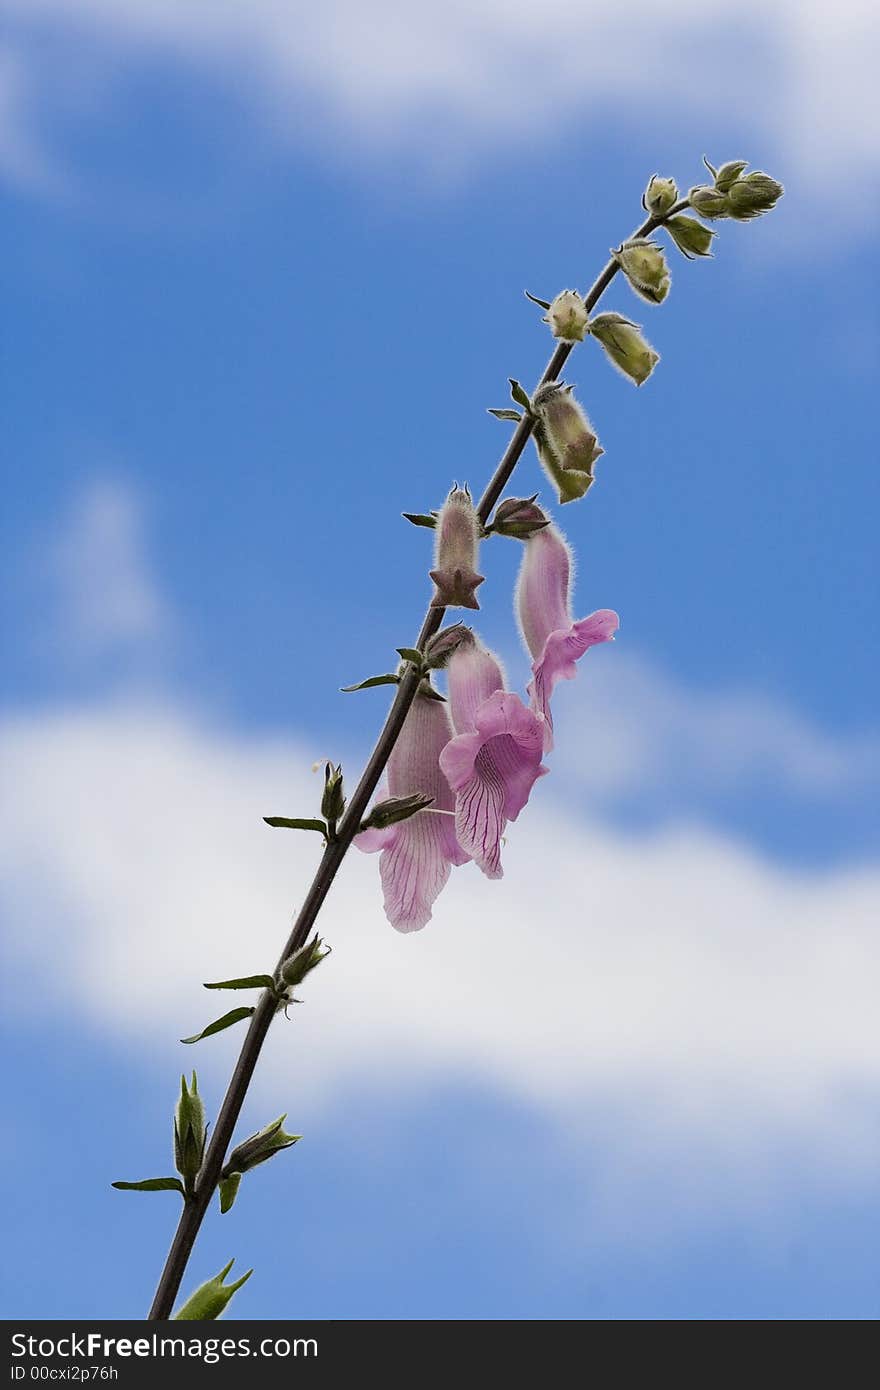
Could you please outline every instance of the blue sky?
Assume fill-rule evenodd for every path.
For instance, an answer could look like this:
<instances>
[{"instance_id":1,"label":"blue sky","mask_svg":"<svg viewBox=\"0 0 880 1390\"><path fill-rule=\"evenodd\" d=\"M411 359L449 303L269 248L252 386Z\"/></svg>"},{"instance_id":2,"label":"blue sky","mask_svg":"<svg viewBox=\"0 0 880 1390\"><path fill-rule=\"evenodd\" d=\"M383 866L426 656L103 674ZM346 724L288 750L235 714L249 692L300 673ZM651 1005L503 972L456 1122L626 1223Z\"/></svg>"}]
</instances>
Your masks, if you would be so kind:
<instances>
[{"instance_id":1,"label":"blue sky","mask_svg":"<svg viewBox=\"0 0 880 1390\"><path fill-rule=\"evenodd\" d=\"M337 687L387 666L396 646L413 639L428 592L429 539L398 516L438 505L454 478L482 487L507 436L484 407L504 404L508 375L534 382L550 347L539 313L521 297L587 283L639 218L639 194L653 170L698 182L701 158L748 157L787 183L779 209L753 226L720 225L714 261L690 265L671 252L673 292L655 309L616 284L604 303L641 321L663 360L638 393L587 343L569 370L607 451L589 498L560 517L578 555L577 612L616 607L622 630L560 695L558 762L510 839L502 884L458 873L425 932L403 940L384 924L373 859L348 865L324 923L335 950L294 1023L275 1036L248 1113L255 1128L286 1107L304 1143L250 1179L233 1214L210 1222L192 1268L201 1278L233 1256L258 1271L235 1305L239 1316L575 1318L876 1317L880 1279L866 1231L877 1218L879 1039L873 1003L878 954L876 438L877 284L869 265L877 186L865 52L877 25L858 0L840 6L670 7L666 31L642 4L627 35L607 8L554 3L540 28L527 6L472 5L436 30L426 12L375 5L376 37L343 0L285 17L260 0L243 32L234 7L40 0L17 5L0 58L5 505L2 511L4 828L5 1050L15 1063L3 1176L18 1195L6 1265L5 1316L135 1316L148 1300L173 1219L173 1199L110 1193L109 1180L167 1170L168 1111L184 1056L173 1040L208 1018L199 980L266 967L312 867L314 849L264 831L262 813L307 813L317 793L311 763L333 755L354 775L384 712L384 691L344 698ZM527 674L510 611L517 547L492 542L479 625L521 687ZM216 1106L235 1047L224 1037L195 1058ZM521 467L522 491L544 484L531 448Z\"/></svg>"}]
</instances>

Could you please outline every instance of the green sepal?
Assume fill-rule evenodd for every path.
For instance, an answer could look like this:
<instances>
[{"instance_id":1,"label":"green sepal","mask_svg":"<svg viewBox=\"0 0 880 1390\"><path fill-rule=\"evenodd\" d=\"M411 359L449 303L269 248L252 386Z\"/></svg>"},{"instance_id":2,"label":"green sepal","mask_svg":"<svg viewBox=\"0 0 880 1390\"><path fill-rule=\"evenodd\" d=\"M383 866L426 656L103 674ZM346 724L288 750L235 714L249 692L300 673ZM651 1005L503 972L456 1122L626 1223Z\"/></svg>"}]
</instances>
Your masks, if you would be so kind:
<instances>
[{"instance_id":1,"label":"green sepal","mask_svg":"<svg viewBox=\"0 0 880 1390\"><path fill-rule=\"evenodd\" d=\"M488 413L501 420L507 420L521 422L523 417L521 413L515 410L508 408L487 408Z\"/></svg>"},{"instance_id":2,"label":"green sepal","mask_svg":"<svg viewBox=\"0 0 880 1390\"><path fill-rule=\"evenodd\" d=\"M321 938L316 934L310 940L284 961L279 970L280 982L289 989L298 986L308 974L322 962L331 951L330 947L325 948Z\"/></svg>"},{"instance_id":3,"label":"green sepal","mask_svg":"<svg viewBox=\"0 0 880 1390\"><path fill-rule=\"evenodd\" d=\"M545 310L549 310L551 306L551 303L532 295L529 291L525 290L524 293L526 298L538 306Z\"/></svg>"},{"instance_id":4,"label":"green sepal","mask_svg":"<svg viewBox=\"0 0 880 1390\"><path fill-rule=\"evenodd\" d=\"M175 1191L184 1196L184 1188L180 1179L176 1177L164 1177L144 1180L137 1182L114 1181L111 1185L114 1189L120 1190L150 1192L159 1191Z\"/></svg>"},{"instance_id":5,"label":"green sepal","mask_svg":"<svg viewBox=\"0 0 880 1390\"><path fill-rule=\"evenodd\" d=\"M252 976L218 982L204 982L203 987L210 990L223 989L229 989L233 990L257 988L265 988L274 990L275 984L274 978L266 973Z\"/></svg>"},{"instance_id":6,"label":"green sepal","mask_svg":"<svg viewBox=\"0 0 880 1390\"><path fill-rule=\"evenodd\" d=\"M702 161L712 176L714 181L717 175L717 169L709 162L707 157L703 154Z\"/></svg>"},{"instance_id":7,"label":"green sepal","mask_svg":"<svg viewBox=\"0 0 880 1390\"><path fill-rule=\"evenodd\" d=\"M432 514L417 514L403 513L402 516L415 526L431 529L436 529L437 517Z\"/></svg>"},{"instance_id":8,"label":"green sepal","mask_svg":"<svg viewBox=\"0 0 880 1390\"><path fill-rule=\"evenodd\" d=\"M399 677L397 674L387 673L382 675L369 678L357 684L341 688L342 693L350 693L361 690L391 684L399 684Z\"/></svg>"},{"instance_id":9,"label":"green sepal","mask_svg":"<svg viewBox=\"0 0 880 1390\"><path fill-rule=\"evenodd\" d=\"M419 692L422 697L445 703L446 697L432 686L425 680L422 684Z\"/></svg>"},{"instance_id":10,"label":"green sepal","mask_svg":"<svg viewBox=\"0 0 880 1390\"><path fill-rule=\"evenodd\" d=\"M420 668L423 663L423 653L417 649L408 647L399 647L396 650L403 659Z\"/></svg>"},{"instance_id":11,"label":"green sepal","mask_svg":"<svg viewBox=\"0 0 880 1390\"><path fill-rule=\"evenodd\" d=\"M228 1212L235 1202L241 1180L242 1174L238 1172L233 1172L220 1179L218 1187L221 1214Z\"/></svg>"},{"instance_id":12,"label":"green sepal","mask_svg":"<svg viewBox=\"0 0 880 1390\"><path fill-rule=\"evenodd\" d=\"M235 1261L231 1260L217 1276L203 1284L195 1291L174 1316L174 1320L216 1320L225 1309L235 1292L240 1289L253 1273L252 1269L247 1271L240 1279L229 1285L224 1285L223 1281Z\"/></svg>"},{"instance_id":13,"label":"green sepal","mask_svg":"<svg viewBox=\"0 0 880 1390\"><path fill-rule=\"evenodd\" d=\"M272 828L287 828L301 830L315 831L327 837L327 828L325 822L319 819L305 818L263 817L264 822Z\"/></svg>"},{"instance_id":14,"label":"green sepal","mask_svg":"<svg viewBox=\"0 0 880 1390\"><path fill-rule=\"evenodd\" d=\"M531 406L530 399L521 384L515 379L509 378L512 399L529 413Z\"/></svg>"},{"instance_id":15,"label":"green sepal","mask_svg":"<svg viewBox=\"0 0 880 1390\"><path fill-rule=\"evenodd\" d=\"M185 1044L192 1044L200 1040L220 1032L246 1018L251 1016L255 1011L254 1007L239 1007L227 1013L207 1026L198 1034L179 1040Z\"/></svg>"}]
</instances>

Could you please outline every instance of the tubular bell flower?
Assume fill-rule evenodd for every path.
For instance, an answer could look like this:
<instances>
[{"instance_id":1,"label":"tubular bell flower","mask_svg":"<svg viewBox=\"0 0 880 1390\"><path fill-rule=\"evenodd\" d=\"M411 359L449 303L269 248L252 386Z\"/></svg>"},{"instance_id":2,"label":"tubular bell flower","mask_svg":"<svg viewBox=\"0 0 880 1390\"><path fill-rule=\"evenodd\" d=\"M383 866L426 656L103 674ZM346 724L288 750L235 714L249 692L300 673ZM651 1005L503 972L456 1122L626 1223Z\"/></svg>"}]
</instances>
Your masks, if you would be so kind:
<instances>
[{"instance_id":1,"label":"tubular bell flower","mask_svg":"<svg viewBox=\"0 0 880 1390\"><path fill-rule=\"evenodd\" d=\"M558 681L576 676L576 663L591 646L612 639L619 626L618 614L610 610L598 610L584 619L573 621L570 606L571 574L571 554L565 539L553 524L526 540L516 593L517 612L525 643L532 657L533 678L528 687L532 708L544 721L544 752L553 748L553 729L550 708L550 699Z\"/></svg>"},{"instance_id":2,"label":"tubular bell flower","mask_svg":"<svg viewBox=\"0 0 880 1390\"><path fill-rule=\"evenodd\" d=\"M501 840L506 823L516 819L528 800L534 782L548 771L541 764L543 745L543 723L516 694L504 690L504 674L496 658L473 636L458 646L448 665L450 707L456 734L440 754L440 766L455 794L455 831L459 844L490 879L502 878L500 858Z\"/></svg>"},{"instance_id":3,"label":"tubular bell flower","mask_svg":"<svg viewBox=\"0 0 880 1390\"><path fill-rule=\"evenodd\" d=\"M446 703L417 694L387 764L388 782L377 797L405 797L420 793L433 798L431 807L381 829L370 828L356 835L354 844L364 852L381 851L380 870L386 915L392 926L401 932L418 931L431 919L433 903L448 880L451 865L465 864L469 856L456 841L454 822L454 797L438 761L442 751L454 734Z\"/></svg>"}]
</instances>

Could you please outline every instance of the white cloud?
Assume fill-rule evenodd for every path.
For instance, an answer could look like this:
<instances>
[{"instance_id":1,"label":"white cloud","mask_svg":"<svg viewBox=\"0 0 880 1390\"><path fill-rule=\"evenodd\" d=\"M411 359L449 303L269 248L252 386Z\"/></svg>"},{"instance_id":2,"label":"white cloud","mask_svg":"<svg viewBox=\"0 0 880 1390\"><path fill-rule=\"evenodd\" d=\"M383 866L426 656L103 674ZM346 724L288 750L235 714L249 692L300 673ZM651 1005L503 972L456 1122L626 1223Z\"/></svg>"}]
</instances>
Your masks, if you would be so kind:
<instances>
[{"instance_id":1,"label":"white cloud","mask_svg":"<svg viewBox=\"0 0 880 1390\"><path fill-rule=\"evenodd\" d=\"M48 574L57 587L58 613L55 637L72 653L93 658L96 653L135 645L145 651L166 635L172 623L150 565L146 547L142 504L134 491L120 481L107 479L86 485L71 506L46 554Z\"/></svg>"},{"instance_id":2,"label":"white cloud","mask_svg":"<svg viewBox=\"0 0 880 1390\"><path fill-rule=\"evenodd\" d=\"M737 1179L758 1172L784 1191L793 1144L803 1171L843 1184L872 1170L878 1135L864 1098L880 1085L880 1042L876 1006L880 868L797 874L694 824L629 838L594 823L563 820L547 778L508 842L506 880L490 885L470 866L455 874L426 931L405 939L382 919L375 859L353 854L332 895L321 926L336 951L306 990L308 1002L290 1027L277 1026L259 1085L274 1098L295 1075L298 1124L356 1091L429 1090L434 1079L486 1084L603 1157L610 1189L618 1166L631 1184L659 1163L692 1172L697 1152L714 1155L706 1170L725 1175L682 1200L726 1205L746 1200ZM7 1009L62 1008L160 1066L181 1064L171 1041L207 1021L216 1002L197 982L267 968L316 860L313 839L264 828L262 814L307 812L318 791L308 767L315 751L286 742L242 739L172 707L107 706L4 720L0 740L6 774L0 808L0 878L16 989ZM236 1040L214 1039L198 1055L218 1087ZM604 1109L615 1121L594 1133L590 1118Z\"/></svg>"},{"instance_id":3,"label":"white cloud","mask_svg":"<svg viewBox=\"0 0 880 1390\"><path fill-rule=\"evenodd\" d=\"M560 691L556 718L560 744L569 750L564 769L596 796L647 795L661 787L676 793L677 800L689 805L700 792L730 793L752 787L817 801L846 795L876 787L880 781L880 739L870 731L848 736L826 733L782 702L749 690L696 693L643 659L629 654L619 641L610 659L592 660L588 678Z\"/></svg>"},{"instance_id":4,"label":"white cloud","mask_svg":"<svg viewBox=\"0 0 880 1390\"><path fill-rule=\"evenodd\" d=\"M633 0L623 8L609 0L543 0L458 0L439 7L393 0L334 0L322 5L269 0L83 0L6 0L24 35L40 33L41 23L76 31L77 42L133 60L156 52L199 64L224 76L277 116L287 135L315 146L330 128L355 154L367 147L412 151L428 162L460 161L477 150L517 136L541 139L567 129L582 115L625 129L627 121L669 119L693 122L697 130L732 129L781 151L787 168L812 196L820 178L837 174L876 174L878 97L874 61L880 23L876 6L865 0L736 0L678 0L660 7L651 0ZM65 66L75 50L64 45Z\"/></svg>"}]
</instances>

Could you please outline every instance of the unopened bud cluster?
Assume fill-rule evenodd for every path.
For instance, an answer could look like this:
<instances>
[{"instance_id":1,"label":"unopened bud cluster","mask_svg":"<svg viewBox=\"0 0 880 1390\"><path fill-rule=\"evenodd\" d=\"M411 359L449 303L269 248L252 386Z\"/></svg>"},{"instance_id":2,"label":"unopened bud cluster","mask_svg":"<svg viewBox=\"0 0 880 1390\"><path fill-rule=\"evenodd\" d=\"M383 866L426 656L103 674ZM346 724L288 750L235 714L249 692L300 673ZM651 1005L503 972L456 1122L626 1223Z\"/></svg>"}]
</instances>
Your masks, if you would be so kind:
<instances>
[{"instance_id":1,"label":"unopened bud cluster","mask_svg":"<svg viewBox=\"0 0 880 1390\"><path fill-rule=\"evenodd\" d=\"M704 163L713 177L713 184L698 186L690 190L688 197L691 207L703 217L710 219L730 218L739 221L749 221L770 211L784 192L783 185L762 171L754 171L746 175L747 161L739 160L727 162L717 170L705 159Z\"/></svg>"}]
</instances>

